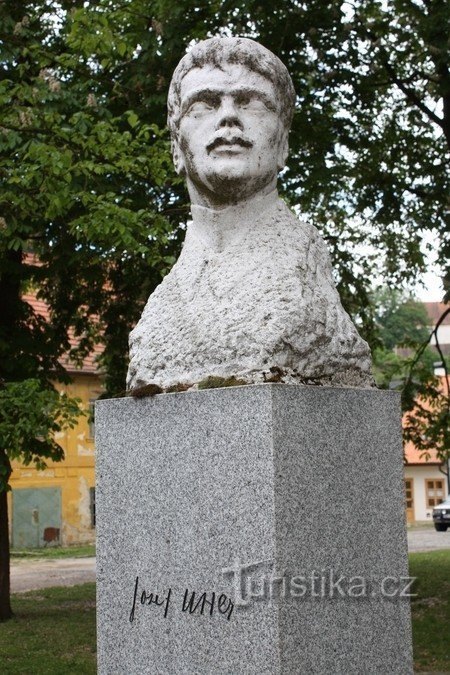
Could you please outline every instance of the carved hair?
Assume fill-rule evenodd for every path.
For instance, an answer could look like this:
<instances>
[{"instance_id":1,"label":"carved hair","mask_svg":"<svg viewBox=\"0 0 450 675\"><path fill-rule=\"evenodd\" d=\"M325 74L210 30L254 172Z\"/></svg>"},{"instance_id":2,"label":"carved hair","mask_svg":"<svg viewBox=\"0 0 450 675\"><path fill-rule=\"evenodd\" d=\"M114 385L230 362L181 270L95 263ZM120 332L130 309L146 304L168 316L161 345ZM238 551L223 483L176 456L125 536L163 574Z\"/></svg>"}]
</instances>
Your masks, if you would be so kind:
<instances>
[{"instance_id":1,"label":"carved hair","mask_svg":"<svg viewBox=\"0 0 450 675\"><path fill-rule=\"evenodd\" d=\"M295 105L295 92L291 78L286 68L277 56L255 41L245 38L223 38L215 37L196 44L181 60L173 73L168 96L168 124L172 137L177 137L180 118L180 96L181 82L190 70L203 67L207 65L220 68L225 64L241 64L271 81L277 93L281 107L281 115L286 129L290 129Z\"/></svg>"}]
</instances>

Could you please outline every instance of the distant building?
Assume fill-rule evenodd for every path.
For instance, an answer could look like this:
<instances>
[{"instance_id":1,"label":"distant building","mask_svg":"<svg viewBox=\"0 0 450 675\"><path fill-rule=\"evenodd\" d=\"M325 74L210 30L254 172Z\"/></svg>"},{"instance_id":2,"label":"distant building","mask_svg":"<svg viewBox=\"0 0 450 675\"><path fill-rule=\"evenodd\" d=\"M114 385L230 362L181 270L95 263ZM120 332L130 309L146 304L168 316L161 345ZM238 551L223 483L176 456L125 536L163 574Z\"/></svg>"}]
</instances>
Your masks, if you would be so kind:
<instances>
[{"instance_id":1,"label":"distant building","mask_svg":"<svg viewBox=\"0 0 450 675\"><path fill-rule=\"evenodd\" d=\"M434 328L440 318L448 308L450 310L450 304L446 304L437 302L425 302L424 305L430 320L430 331ZM441 348L444 355L450 355L450 312L444 319L437 332L438 340ZM434 335L431 341L431 345L437 345Z\"/></svg>"},{"instance_id":2,"label":"distant building","mask_svg":"<svg viewBox=\"0 0 450 675\"><path fill-rule=\"evenodd\" d=\"M406 508L407 521L411 523L416 522L432 521L432 510L434 506L442 502L448 494L448 487L446 471L448 467L438 460L435 453L431 453L430 458L425 459L422 454L412 443L407 443L405 449L405 466L404 470L405 482ZM450 305L436 302L425 302L424 305L430 320L429 324L431 332L445 311ZM444 320L437 333L440 346L444 356L450 355L450 313ZM435 371L438 375L444 376L444 370L438 367ZM440 362L440 357L436 349L436 362ZM430 345L436 345L436 341L433 337Z\"/></svg>"},{"instance_id":3,"label":"distant building","mask_svg":"<svg viewBox=\"0 0 450 675\"><path fill-rule=\"evenodd\" d=\"M65 451L65 459L60 462L47 461L47 470L37 471L33 465L25 466L19 462L13 462L13 471L10 483L13 491L9 494L10 532L12 547L22 548L77 544L92 542L95 537L95 472L94 419L80 416L77 426L57 436L56 440ZM98 346L95 353L86 358L79 369L64 358L64 365L72 379L71 385L55 384L57 390L81 399L84 410L88 413L93 410L93 404L102 392L102 380L94 359L101 350ZM24 299L32 305L36 313L48 318L47 306L33 295L25 295ZM77 341L70 337L73 346Z\"/></svg>"},{"instance_id":4,"label":"distant building","mask_svg":"<svg viewBox=\"0 0 450 675\"><path fill-rule=\"evenodd\" d=\"M447 495L447 477L442 470L446 469L433 452L428 460L423 458L422 453L411 443L407 443L405 449L405 461L404 472L407 523L432 521L432 508L442 502Z\"/></svg>"}]
</instances>

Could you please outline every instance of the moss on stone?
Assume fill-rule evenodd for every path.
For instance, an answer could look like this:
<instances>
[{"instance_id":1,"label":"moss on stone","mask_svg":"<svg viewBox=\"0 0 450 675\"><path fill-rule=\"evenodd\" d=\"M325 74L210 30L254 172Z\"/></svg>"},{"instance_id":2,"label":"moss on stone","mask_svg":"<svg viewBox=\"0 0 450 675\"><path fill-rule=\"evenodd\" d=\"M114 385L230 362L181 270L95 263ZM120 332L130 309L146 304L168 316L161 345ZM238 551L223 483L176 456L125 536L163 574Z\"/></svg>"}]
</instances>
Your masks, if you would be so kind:
<instances>
[{"instance_id":1,"label":"moss on stone","mask_svg":"<svg viewBox=\"0 0 450 675\"><path fill-rule=\"evenodd\" d=\"M191 388L193 384L185 383L178 383L169 387L165 390L165 393L175 393L184 392Z\"/></svg>"},{"instance_id":2,"label":"moss on stone","mask_svg":"<svg viewBox=\"0 0 450 675\"><path fill-rule=\"evenodd\" d=\"M135 388L127 392L127 395L136 398L141 398L163 393L163 389L159 385L153 384L148 384L141 387Z\"/></svg>"},{"instance_id":3,"label":"moss on stone","mask_svg":"<svg viewBox=\"0 0 450 675\"><path fill-rule=\"evenodd\" d=\"M237 378L233 376L227 378L216 376L209 376L198 383L198 389L200 390L214 388L219 388L237 386L245 385L248 383L245 381Z\"/></svg>"}]
</instances>

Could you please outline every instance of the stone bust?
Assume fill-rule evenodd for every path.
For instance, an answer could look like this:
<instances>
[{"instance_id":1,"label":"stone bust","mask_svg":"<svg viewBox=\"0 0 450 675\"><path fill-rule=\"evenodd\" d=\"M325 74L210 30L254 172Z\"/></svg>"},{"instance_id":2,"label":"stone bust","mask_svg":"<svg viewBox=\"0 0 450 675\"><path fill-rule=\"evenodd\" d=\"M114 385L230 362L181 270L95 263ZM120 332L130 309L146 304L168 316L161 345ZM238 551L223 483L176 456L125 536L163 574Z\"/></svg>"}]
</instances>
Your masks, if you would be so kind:
<instances>
[{"instance_id":1,"label":"stone bust","mask_svg":"<svg viewBox=\"0 0 450 675\"><path fill-rule=\"evenodd\" d=\"M287 69L276 56L253 40L241 38L214 38L198 43L181 60L174 73L168 96L168 121L176 170L186 179L192 206L192 220L188 225L182 253L173 268L150 297L139 322L130 335L130 362L127 381L129 390L152 383L166 390L179 385L195 385L210 376L238 379L248 383L272 381L367 387L372 386L370 350L343 309L334 283L328 250L315 227L298 219L277 196L277 173L284 167L288 152L288 135L295 105L295 91Z\"/></svg>"}]
</instances>

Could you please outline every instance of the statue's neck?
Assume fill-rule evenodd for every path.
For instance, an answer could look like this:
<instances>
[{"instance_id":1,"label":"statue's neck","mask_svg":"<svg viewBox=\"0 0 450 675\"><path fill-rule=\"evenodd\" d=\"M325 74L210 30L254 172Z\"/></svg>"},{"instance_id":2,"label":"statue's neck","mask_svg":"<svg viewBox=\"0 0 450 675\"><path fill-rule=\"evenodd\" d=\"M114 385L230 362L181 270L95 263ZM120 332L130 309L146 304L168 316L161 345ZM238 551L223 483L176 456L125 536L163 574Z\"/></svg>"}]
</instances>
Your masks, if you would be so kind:
<instances>
[{"instance_id":1,"label":"statue's neck","mask_svg":"<svg viewBox=\"0 0 450 675\"><path fill-rule=\"evenodd\" d=\"M278 200L278 194L276 189L264 196L258 195L235 205L218 210L194 204L191 207L192 221L188 226L186 243L194 239L210 250L222 250L233 244L238 243L256 223L267 218L276 207Z\"/></svg>"}]
</instances>

